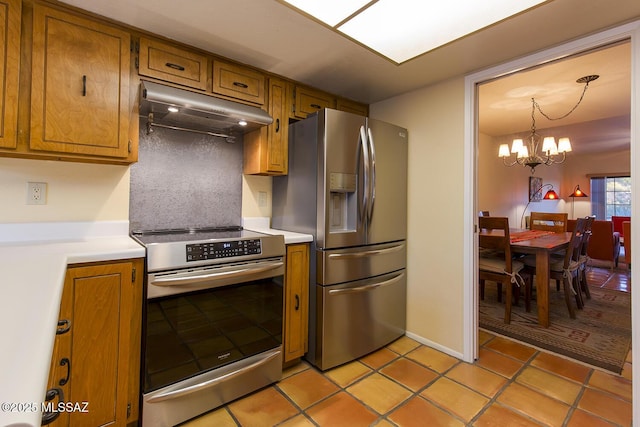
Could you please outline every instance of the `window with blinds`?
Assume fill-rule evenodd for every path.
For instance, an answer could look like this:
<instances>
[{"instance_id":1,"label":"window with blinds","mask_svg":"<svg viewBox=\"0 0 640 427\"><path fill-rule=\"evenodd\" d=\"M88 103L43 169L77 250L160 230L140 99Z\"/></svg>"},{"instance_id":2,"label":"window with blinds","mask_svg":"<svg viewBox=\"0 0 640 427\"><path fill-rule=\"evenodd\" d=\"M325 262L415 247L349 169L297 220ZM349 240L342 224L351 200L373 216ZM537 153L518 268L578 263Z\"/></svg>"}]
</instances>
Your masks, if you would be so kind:
<instances>
[{"instance_id":1,"label":"window with blinds","mask_svg":"<svg viewBox=\"0 0 640 427\"><path fill-rule=\"evenodd\" d=\"M612 216L631 216L631 180L630 176L621 176L611 177L604 176L600 177L591 177L591 193L592 213L597 219L610 220Z\"/></svg>"}]
</instances>

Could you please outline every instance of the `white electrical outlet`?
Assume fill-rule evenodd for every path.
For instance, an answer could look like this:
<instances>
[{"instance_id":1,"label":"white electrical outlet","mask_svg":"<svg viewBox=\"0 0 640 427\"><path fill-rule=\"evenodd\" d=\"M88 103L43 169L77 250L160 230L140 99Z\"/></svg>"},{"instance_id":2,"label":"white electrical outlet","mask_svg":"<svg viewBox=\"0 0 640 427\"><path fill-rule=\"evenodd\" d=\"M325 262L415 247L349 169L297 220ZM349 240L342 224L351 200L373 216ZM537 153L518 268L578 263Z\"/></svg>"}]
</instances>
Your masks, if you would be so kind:
<instances>
[{"instance_id":1,"label":"white electrical outlet","mask_svg":"<svg viewBox=\"0 0 640 427\"><path fill-rule=\"evenodd\" d=\"M27 182L27 205L45 205L47 201L47 183L41 182Z\"/></svg>"},{"instance_id":2,"label":"white electrical outlet","mask_svg":"<svg viewBox=\"0 0 640 427\"><path fill-rule=\"evenodd\" d=\"M261 191L259 191L258 194L258 206L261 207L266 207L267 205L267 192Z\"/></svg>"}]
</instances>

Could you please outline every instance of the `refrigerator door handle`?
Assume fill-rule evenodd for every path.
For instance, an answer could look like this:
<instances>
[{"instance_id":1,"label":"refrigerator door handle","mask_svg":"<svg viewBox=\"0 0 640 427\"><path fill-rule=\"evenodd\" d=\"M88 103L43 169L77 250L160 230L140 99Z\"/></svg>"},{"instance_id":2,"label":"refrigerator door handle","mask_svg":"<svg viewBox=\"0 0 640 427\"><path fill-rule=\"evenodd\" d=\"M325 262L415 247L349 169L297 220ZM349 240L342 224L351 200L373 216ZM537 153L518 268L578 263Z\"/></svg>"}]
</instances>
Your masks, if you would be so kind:
<instances>
[{"instance_id":1,"label":"refrigerator door handle","mask_svg":"<svg viewBox=\"0 0 640 427\"><path fill-rule=\"evenodd\" d=\"M342 294L355 293L366 292L374 289L380 287L389 285L398 281L406 274L402 271L401 273L390 279L375 283L367 285L350 288L329 290L329 295L338 295Z\"/></svg>"},{"instance_id":2,"label":"refrigerator door handle","mask_svg":"<svg viewBox=\"0 0 640 427\"><path fill-rule=\"evenodd\" d=\"M370 128L367 128L368 138L368 142L370 153L370 175L369 179L370 191L370 200L367 215L367 223L370 225L372 221L373 214L376 195L376 163L375 148L372 133Z\"/></svg>"},{"instance_id":3,"label":"refrigerator door handle","mask_svg":"<svg viewBox=\"0 0 640 427\"><path fill-rule=\"evenodd\" d=\"M362 209L359 213L359 217L362 224L365 225L368 216L369 194L370 159L368 145L366 132L364 126L361 126L360 129L357 162L358 178L360 175L360 156L362 153L362 157L364 169L362 176L363 176L363 194L361 198L360 197Z\"/></svg>"},{"instance_id":4,"label":"refrigerator door handle","mask_svg":"<svg viewBox=\"0 0 640 427\"><path fill-rule=\"evenodd\" d=\"M382 249L364 251L360 252L348 253L339 253L331 254L327 257L330 259L345 259L360 258L396 252L401 250L406 246L403 244L398 245Z\"/></svg>"}]
</instances>

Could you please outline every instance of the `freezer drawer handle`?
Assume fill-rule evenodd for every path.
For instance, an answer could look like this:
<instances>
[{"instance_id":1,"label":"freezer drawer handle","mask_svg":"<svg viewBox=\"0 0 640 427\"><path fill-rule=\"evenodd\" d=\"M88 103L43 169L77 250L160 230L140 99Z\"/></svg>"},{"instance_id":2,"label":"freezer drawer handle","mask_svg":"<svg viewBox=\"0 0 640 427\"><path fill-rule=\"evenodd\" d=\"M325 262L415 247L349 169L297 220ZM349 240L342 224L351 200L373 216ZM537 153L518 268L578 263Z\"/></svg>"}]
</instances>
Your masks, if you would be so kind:
<instances>
[{"instance_id":1,"label":"freezer drawer handle","mask_svg":"<svg viewBox=\"0 0 640 427\"><path fill-rule=\"evenodd\" d=\"M403 272L390 279L380 282L375 283L368 285L351 288L330 290L328 295L338 295L351 293L355 293L366 292L376 288L389 285L398 281L406 274Z\"/></svg>"},{"instance_id":2,"label":"freezer drawer handle","mask_svg":"<svg viewBox=\"0 0 640 427\"><path fill-rule=\"evenodd\" d=\"M154 279L151 284L158 286L172 286L192 284L208 279L223 278L230 278L251 275L267 271L276 269L283 266L283 262L279 261L260 267L250 267L221 272L211 273L194 276L174 276Z\"/></svg>"},{"instance_id":3,"label":"freezer drawer handle","mask_svg":"<svg viewBox=\"0 0 640 427\"><path fill-rule=\"evenodd\" d=\"M152 403L156 403L185 396L217 385L217 384L225 382L268 363L270 361L275 358L280 354L279 349L268 354L263 358L251 364L229 373L200 383L185 386L185 387L168 391L149 398L147 402Z\"/></svg>"},{"instance_id":4,"label":"freezer drawer handle","mask_svg":"<svg viewBox=\"0 0 640 427\"><path fill-rule=\"evenodd\" d=\"M346 253L330 254L327 258L334 259L338 259L361 258L366 257L374 255L382 255L399 251L404 248L405 244L402 244L391 247L382 249L366 251L354 253Z\"/></svg>"}]
</instances>

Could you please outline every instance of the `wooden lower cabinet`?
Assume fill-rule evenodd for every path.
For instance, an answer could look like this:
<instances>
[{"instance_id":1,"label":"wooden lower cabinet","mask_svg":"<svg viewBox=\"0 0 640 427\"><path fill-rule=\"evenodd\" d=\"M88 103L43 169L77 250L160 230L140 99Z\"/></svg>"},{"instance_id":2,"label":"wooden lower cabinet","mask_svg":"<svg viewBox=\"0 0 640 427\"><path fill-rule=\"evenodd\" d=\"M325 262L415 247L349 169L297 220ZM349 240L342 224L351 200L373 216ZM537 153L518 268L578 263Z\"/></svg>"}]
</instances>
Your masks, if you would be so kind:
<instances>
[{"instance_id":1,"label":"wooden lower cabinet","mask_svg":"<svg viewBox=\"0 0 640 427\"><path fill-rule=\"evenodd\" d=\"M287 245L286 253L285 298L284 341L284 356L283 360L285 364L299 359L308 351L308 342L309 266L309 243Z\"/></svg>"},{"instance_id":2,"label":"wooden lower cabinet","mask_svg":"<svg viewBox=\"0 0 640 427\"><path fill-rule=\"evenodd\" d=\"M69 267L66 275L48 385L53 404L63 401L65 407L74 410L61 412L49 425L56 426L124 426L137 421L138 414L142 295L143 263L141 259L116 262L87 264Z\"/></svg>"}]
</instances>

